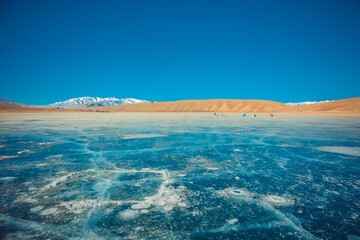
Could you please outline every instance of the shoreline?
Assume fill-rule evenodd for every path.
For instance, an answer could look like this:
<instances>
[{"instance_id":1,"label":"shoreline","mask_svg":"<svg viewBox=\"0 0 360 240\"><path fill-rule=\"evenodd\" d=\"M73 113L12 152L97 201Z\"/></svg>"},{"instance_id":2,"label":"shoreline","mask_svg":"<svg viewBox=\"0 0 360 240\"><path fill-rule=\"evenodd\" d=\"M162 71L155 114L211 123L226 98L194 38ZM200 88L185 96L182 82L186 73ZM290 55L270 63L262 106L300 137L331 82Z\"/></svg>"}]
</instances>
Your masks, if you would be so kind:
<instances>
[{"instance_id":1,"label":"shoreline","mask_svg":"<svg viewBox=\"0 0 360 240\"><path fill-rule=\"evenodd\" d=\"M213 112L173 112L150 112L128 111L107 112L95 111L5 111L0 111L0 115L11 114L125 114L129 113L134 114L201 114L212 115L215 113ZM262 116L272 114L276 117L276 115L292 115L297 116L295 115L312 116L343 116L356 117L360 117L360 113L338 112L246 112L248 118L253 114L257 114L255 115ZM221 114L241 115L245 112L215 112Z\"/></svg>"}]
</instances>

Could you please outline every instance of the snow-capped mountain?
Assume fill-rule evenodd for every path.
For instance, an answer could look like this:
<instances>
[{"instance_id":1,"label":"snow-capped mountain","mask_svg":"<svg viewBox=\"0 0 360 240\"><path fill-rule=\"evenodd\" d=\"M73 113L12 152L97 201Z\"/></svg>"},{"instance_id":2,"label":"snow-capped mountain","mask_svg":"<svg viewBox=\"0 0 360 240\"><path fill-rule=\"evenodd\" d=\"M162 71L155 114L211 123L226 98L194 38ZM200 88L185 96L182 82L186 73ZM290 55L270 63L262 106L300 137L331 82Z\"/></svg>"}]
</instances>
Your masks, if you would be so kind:
<instances>
[{"instance_id":1,"label":"snow-capped mountain","mask_svg":"<svg viewBox=\"0 0 360 240\"><path fill-rule=\"evenodd\" d=\"M15 101L9 99L1 98L0 99L0 104L14 105L19 106L26 106L26 104L19 103Z\"/></svg>"},{"instance_id":2,"label":"snow-capped mountain","mask_svg":"<svg viewBox=\"0 0 360 240\"><path fill-rule=\"evenodd\" d=\"M328 102L334 101L332 100L326 100L324 101L312 101L298 102L292 103L294 102L285 103L288 105L295 106L306 105L319 103Z\"/></svg>"},{"instance_id":3,"label":"snow-capped mountain","mask_svg":"<svg viewBox=\"0 0 360 240\"><path fill-rule=\"evenodd\" d=\"M104 98L96 97L81 97L77 98L73 98L65 101L58 102L48 105L49 107L56 108L67 108L88 107L95 107L112 106L128 104L144 103L149 101L130 98L121 98L121 99L113 97Z\"/></svg>"}]
</instances>

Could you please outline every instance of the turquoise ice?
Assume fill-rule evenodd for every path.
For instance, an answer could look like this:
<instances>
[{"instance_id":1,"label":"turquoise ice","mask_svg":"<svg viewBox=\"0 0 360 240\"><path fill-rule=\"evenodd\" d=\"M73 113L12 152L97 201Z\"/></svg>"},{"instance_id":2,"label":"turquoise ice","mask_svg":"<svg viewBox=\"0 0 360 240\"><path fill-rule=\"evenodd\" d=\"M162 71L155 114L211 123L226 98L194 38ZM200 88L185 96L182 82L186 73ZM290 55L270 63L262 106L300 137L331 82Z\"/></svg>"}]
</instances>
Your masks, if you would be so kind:
<instances>
[{"instance_id":1,"label":"turquoise ice","mask_svg":"<svg viewBox=\"0 0 360 240\"><path fill-rule=\"evenodd\" d=\"M210 114L145 114L66 113L62 114L0 114L0 239L332 239L357 239L360 235L360 117L282 116L269 117L265 115L249 118L231 114L220 118Z\"/></svg>"}]
</instances>

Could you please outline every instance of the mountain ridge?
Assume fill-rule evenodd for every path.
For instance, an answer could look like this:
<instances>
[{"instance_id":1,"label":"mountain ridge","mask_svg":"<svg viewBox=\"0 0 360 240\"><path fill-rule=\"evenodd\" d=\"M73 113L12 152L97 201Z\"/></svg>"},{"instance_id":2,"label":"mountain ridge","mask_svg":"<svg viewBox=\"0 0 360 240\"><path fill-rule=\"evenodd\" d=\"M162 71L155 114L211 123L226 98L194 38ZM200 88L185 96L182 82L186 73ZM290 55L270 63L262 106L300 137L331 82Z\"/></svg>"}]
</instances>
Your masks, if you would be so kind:
<instances>
[{"instance_id":1,"label":"mountain ridge","mask_svg":"<svg viewBox=\"0 0 360 240\"><path fill-rule=\"evenodd\" d=\"M29 106L29 105L17 102L10 99L2 98L0 96L0 104L12 105L19 106Z\"/></svg>"},{"instance_id":2,"label":"mountain ridge","mask_svg":"<svg viewBox=\"0 0 360 240\"><path fill-rule=\"evenodd\" d=\"M89 97L85 96L87 97L82 97L67 99L69 100L62 101L47 105L47 107L56 108L77 108L86 107L84 108L93 107L106 107L113 106L131 104L142 103L149 102L146 100L141 100L133 98L121 98L109 97L105 98L95 97Z\"/></svg>"}]
</instances>

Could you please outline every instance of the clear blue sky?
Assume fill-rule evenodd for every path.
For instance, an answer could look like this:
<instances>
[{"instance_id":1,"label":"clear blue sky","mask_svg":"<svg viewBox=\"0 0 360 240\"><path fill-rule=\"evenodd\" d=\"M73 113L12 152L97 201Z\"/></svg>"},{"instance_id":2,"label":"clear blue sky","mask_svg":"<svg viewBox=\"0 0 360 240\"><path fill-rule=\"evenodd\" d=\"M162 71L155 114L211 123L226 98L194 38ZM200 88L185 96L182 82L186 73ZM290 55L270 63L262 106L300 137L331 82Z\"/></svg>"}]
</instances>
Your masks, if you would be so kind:
<instances>
[{"instance_id":1,"label":"clear blue sky","mask_svg":"<svg viewBox=\"0 0 360 240\"><path fill-rule=\"evenodd\" d=\"M0 96L29 104L46 104L75 97L88 96L111 97L131 97L155 101L226 98L231 99L262 99L284 102L293 101L339 99L360 96L360 0L290 0L278 1L242 0L226 1L167 0L161 1L146 0L82 1L65 0L57 1L31 1L1 0L0 5Z\"/></svg>"}]
</instances>

